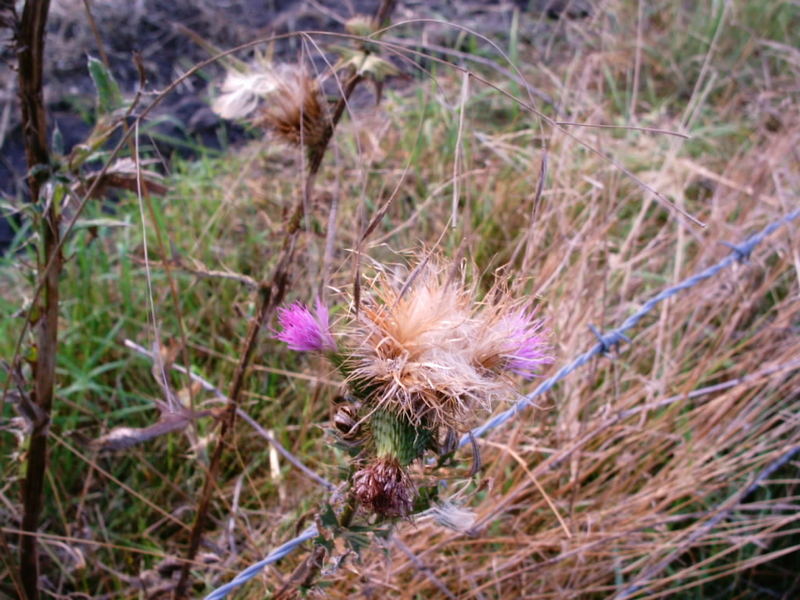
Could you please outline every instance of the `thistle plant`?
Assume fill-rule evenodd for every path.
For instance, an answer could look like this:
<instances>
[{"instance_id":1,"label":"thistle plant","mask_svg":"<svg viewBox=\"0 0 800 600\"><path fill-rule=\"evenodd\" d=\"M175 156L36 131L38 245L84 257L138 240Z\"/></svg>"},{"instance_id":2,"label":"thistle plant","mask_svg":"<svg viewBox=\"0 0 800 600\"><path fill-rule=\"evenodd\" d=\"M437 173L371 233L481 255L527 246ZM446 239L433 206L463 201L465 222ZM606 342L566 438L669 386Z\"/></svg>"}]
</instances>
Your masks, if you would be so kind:
<instances>
[{"instance_id":1,"label":"thistle plant","mask_svg":"<svg viewBox=\"0 0 800 600\"><path fill-rule=\"evenodd\" d=\"M314 311L298 303L280 311L278 338L297 351L324 353L341 374L355 402L338 412L334 422L338 434L359 447L351 480L352 493L369 512L385 517L407 517L412 514L417 490L407 468L429 451L441 455L451 452L455 434L467 432L480 416L491 411L497 404L514 396L514 376L533 378L541 366L551 362L543 323L525 301L516 301L499 285L481 299L475 287L466 284L462 273L454 279L452 266L442 263L421 265L409 283L398 288L384 272L375 277L359 311L337 322L335 333L331 327L327 308L318 299Z\"/></svg>"},{"instance_id":2,"label":"thistle plant","mask_svg":"<svg viewBox=\"0 0 800 600\"><path fill-rule=\"evenodd\" d=\"M287 344L290 349L303 352L320 351L336 351L336 343L330 332L328 308L318 298L314 314L305 306L298 302L287 308L278 309L278 319L281 330L276 337Z\"/></svg>"},{"instance_id":3,"label":"thistle plant","mask_svg":"<svg viewBox=\"0 0 800 600\"><path fill-rule=\"evenodd\" d=\"M314 194L315 181L337 126L344 113L348 100L360 82L378 76L345 63L338 68L348 73L347 79L341 87L338 99L331 108L321 93L320 81L311 77L302 65L275 67L262 60L255 69L242 65L239 73L229 77L223 86L223 95L215 104L215 108L227 118L244 118L254 111L259 111L254 124L264 126L280 139L303 148L307 157L303 194L296 201L290 218L284 229L284 239L271 276L262 280L258 287L255 318L251 320L241 351L219 432L197 505L194 522L190 532L188 549L174 595L175 599L185 597L190 564L198 552L216 475L219 471L226 436L233 428L240 396L259 332L282 301L300 234L305 210ZM315 314L295 307L282 314L284 332L296 331L298 335L290 335L291 344L298 349L315 349L336 357L335 344L328 334L327 310L319 303ZM387 20L395 4L394 0L382 0L375 16L377 24Z\"/></svg>"},{"instance_id":4,"label":"thistle plant","mask_svg":"<svg viewBox=\"0 0 800 600\"><path fill-rule=\"evenodd\" d=\"M271 65L262 61L241 71L233 70L229 71L221 87L221 94L211 106L224 119L251 119L253 124L264 129L286 143L307 148L309 152L318 151L326 142L327 130L331 121L326 103L320 91L320 81L310 75L303 65L287 64Z\"/></svg>"}]
</instances>

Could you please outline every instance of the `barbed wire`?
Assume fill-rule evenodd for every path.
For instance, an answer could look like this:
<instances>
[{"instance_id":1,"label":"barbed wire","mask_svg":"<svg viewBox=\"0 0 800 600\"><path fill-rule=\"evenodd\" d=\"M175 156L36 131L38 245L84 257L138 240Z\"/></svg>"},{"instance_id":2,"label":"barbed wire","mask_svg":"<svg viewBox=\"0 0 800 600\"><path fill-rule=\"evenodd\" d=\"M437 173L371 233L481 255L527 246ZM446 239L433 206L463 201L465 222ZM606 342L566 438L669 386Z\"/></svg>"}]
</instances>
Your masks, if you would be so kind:
<instances>
[{"instance_id":1,"label":"barbed wire","mask_svg":"<svg viewBox=\"0 0 800 600\"><path fill-rule=\"evenodd\" d=\"M643 304L640 309L630 316L618 327L604 334L590 327L600 340L591 349L583 353L557 371L554 375L545 380L506 411L500 413L460 439L459 448L470 443L470 436L478 437L516 417L521 411L530 406L534 398L553 388L560 381L595 357L607 354L613 347L630 340L624 333L632 328L659 303L714 276L734 263L747 261L755 248L767 237L779 228L800 217L800 207L770 224L738 245L722 242L732 250L727 256L715 264L673 286L666 288ZM299 535L274 550L261 561L252 565L237 575L233 580L210 593L204 600L220 600L233 590L251 579L267 566L285 557L302 544L318 535L317 527L312 525Z\"/></svg>"},{"instance_id":2,"label":"barbed wire","mask_svg":"<svg viewBox=\"0 0 800 600\"><path fill-rule=\"evenodd\" d=\"M594 327L589 326L599 339L595 346L566 365L507 410L500 413L482 425L470 431L473 437L479 437L486 432L503 424L513 418L523 410L531 405L533 399L554 387L557 383L595 357L604 354L624 341L630 342L625 332L633 327L659 303L712 277L735 262L743 262L748 260L754 248L777 229L800 216L799 208L772 223L737 246L726 242L722 243L731 249L730 253L716 264L690 277L675 285L665 289L650 299L636 312L627 318L619 327L601 335ZM461 438L459 448L470 442L469 433Z\"/></svg>"},{"instance_id":3,"label":"barbed wire","mask_svg":"<svg viewBox=\"0 0 800 600\"><path fill-rule=\"evenodd\" d=\"M262 560L252 565L240 573L232 580L228 583L220 587L207 596L204 600L220 600L236 588L251 579L267 566L272 563L276 562L292 552L296 547L318 535L318 531L316 525L312 525L306 529L303 533L275 549Z\"/></svg>"}]
</instances>

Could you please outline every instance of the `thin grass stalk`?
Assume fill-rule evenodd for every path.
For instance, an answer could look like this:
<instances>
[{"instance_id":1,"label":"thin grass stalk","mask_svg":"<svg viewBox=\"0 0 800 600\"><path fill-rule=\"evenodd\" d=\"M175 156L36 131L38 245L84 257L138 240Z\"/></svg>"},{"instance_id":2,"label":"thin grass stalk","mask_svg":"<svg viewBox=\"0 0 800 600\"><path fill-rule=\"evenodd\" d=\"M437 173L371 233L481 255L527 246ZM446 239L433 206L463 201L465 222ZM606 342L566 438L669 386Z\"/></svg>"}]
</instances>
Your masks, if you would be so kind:
<instances>
[{"instance_id":1,"label":"thin grass stalk","mask_svg":"<svg viewBox=\"0 0 800 600\"><path fill-rule=\"evenodd\" d=\"M21 528L24 533L36 534L43 506L44 482L47 465L47 443L51 409L54 392L58 328L59 290L58 285L63 263L60 251L58 198L52 198L49 202L41 195L49 161L49 152L46 129L46 118L42 91L45 30L49 8L49 0L28 0L24 6L18 32L19 70L18 75L24 142L29 173L28 180L31 203L45 203L41 217L42 248L38 255L37 266L40 284L43 284L43 295L37 300L38 314L29 324L36 332L36 346L32 369L34 381L32 400L35 416L32 425L22 497L23 513ZM39 573L37 536L22 533L19 540L20 562L20 576L25 596L28 600L39 600Z\"/></svg>"},{"instance_id":2,"label":"thin grass stalk","mask_svg":"<svg viewBox=\"0 0 800 600\"><path fill-rule=\"evenodd\" d=\"M173 306L177 316L182 355L185 364L191 364L187 338L184 323L183 312L180 306L180 297L172 270L161 231L156 218L151 197L147 184L141 176L141 168L138 149L138 134L134 137L130 137L130 127L127 120L138 104L140 91L145 87L146 76L140 55L134 54L134 62L138 70L139 84L137 94L127 110L126 118L121 120L122 129L128 140L129 150L135 161L137 178L138 193L145 199L150 217L153 222L159 251L164 260L164 268L172 296ZM98 27L92 11L91 0L83 0L86 16L102 61L107 70L111 73L111 65ZM193 411L195 406L192 386L187 386L190 407ZM196 422L191 421L195 439L198 435ZM160 338L155 340L160 345ZM138 131L138 120L135 125Z\"/></svg>"}]
</instances>

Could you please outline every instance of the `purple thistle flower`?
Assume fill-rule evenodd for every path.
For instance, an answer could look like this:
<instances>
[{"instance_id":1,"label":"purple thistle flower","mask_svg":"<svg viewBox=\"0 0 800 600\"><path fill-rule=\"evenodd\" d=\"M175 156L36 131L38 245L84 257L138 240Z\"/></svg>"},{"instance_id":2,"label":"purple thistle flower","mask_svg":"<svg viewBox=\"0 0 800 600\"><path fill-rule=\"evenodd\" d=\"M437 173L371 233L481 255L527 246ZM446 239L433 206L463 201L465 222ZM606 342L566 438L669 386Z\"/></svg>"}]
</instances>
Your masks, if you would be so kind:
<instances>
[{"instance_id":1,"label":"purple thistle flower","mask_svg":"<svg viewBox=\"0 0 800 600\"><path fill-rule=\"evenodd\" d=\"M509 332L509 346L506 356L507 360L505 369L529 380L534 377L541 366L552 363L553 359L548 353L550 349L546 340L547 335L543 328L543 319L533 319L533 313L526 313L523 309L508 316L506 324Z\"/></svg>"},{"instance_id":2,"label":"purple thistle flower","mask_svg":"<svg viewBox=\"0 0 800 600\"><path fill-rule=\"evenodd\" d=\"M329 313L327 307L317 298L314 314L304 304L297 302L287 307L278 309L278 322L281 329L276 336L280 341L286 342L290 349L297 351L336 351L336 343L329 330Z\"/></svg>"}]
</instances>

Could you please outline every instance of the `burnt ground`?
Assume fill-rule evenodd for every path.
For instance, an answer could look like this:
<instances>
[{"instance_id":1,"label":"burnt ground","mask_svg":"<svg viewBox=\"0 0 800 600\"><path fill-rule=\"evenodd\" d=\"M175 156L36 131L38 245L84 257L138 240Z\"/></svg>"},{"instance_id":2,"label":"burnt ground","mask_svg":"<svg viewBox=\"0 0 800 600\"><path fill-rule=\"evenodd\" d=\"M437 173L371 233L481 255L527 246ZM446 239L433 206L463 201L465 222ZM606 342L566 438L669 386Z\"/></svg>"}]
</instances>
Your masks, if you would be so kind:
<instances>
[{"instance_id":1,"label":"burnt ground","mask_svg":"<svg viewBox=\"0 0 800 600\"><path fill-rule=\"evenodd\" d=\"M356 14L373 14L380 0L134 0L93 0L89 3L110 68L125 94L132 95L137 87L138 73L132 58L134 52L141 54L147 78L143 104L190 67L211 55L192 38L200 38L218 49L227 49L274 34L302 30L343 31L343 21ZM94 118L95 91L87 70L87 55L100 56L97 39L89 23L84 0L52 0L46 42L45 98L50 129L58 128L66 151L86 138ZM248 134L241 126L220 120L209 108L210 87L222 78L222 66L212 64L166 97L151 118L149 132L153 144L166 159L175 154L192 157L204 149L216 149L241 142ZM514 5L540 17L537 22L540 27L544 18L581 17L589 13L586 0L399 0L394 16L395 20L424 17L441 19L469 26L499 41L509 32ZM17 106L13 48L4 34L0 67L0 194L9 199L24 199L26 167ZM291 38L274 47L278 58L299 54L299 39ZM13 232L8 222L0 217L0 252L9 242Z\"/></svg>"}]
</instances>

